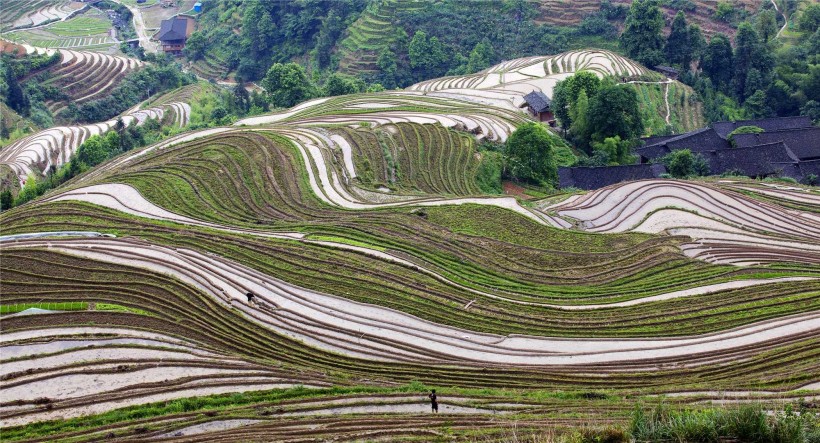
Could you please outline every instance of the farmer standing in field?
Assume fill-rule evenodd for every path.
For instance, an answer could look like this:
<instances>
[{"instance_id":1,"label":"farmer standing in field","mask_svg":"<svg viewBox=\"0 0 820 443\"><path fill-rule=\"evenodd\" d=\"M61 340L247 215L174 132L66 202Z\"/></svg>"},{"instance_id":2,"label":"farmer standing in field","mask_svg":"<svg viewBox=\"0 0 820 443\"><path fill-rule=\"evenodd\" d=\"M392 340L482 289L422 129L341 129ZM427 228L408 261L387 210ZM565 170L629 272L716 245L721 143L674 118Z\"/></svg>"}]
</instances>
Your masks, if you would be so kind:
<instances>
[{"instance_id":1,"label":"farmer standing in field","mask_svg":"<svg viewBox=\"0 0 820 443\"><path fill-rule=\"evenodd\" d=\"M432 412L437 413L438 413L438 406L436 392L434 388L428 396L431 402Z\"/></svg>"}]
</instances>

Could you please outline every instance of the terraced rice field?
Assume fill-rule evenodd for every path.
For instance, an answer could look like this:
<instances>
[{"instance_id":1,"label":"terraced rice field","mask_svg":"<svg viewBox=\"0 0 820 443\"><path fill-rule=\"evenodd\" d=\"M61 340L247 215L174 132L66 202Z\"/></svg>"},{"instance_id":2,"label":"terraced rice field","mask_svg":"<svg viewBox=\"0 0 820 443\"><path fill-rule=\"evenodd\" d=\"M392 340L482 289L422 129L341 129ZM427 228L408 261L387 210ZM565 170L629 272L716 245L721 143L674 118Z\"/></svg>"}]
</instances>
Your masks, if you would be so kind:
<instances>
[{"instance_id":1,"label":"terraced rice field","mask_svg":"<svg viewBox=\"0 0 820 443\"><path fill-rule=\"evenodd\" d=\"M507 61L475 74L447 77L421 82L406 89L440 97L456 97L486 104L520 107L523 103L523 96L535 90L539 90L551 98L555 84L581 70L590 71L601 77L609 75L623 78L641 75L647 72L645 68L630 60L608 51L598 50L569 51L568 52L552 56L529 57Z\"/></svg>"},{"instance_id":2,"label":"terraced rice field","mask_svg":"<svg viewBox=\"0 0 820 443\"><path fill-rule=\"evenodd\" d=\"M82 143L92 136L105 134L117 124L118 119L113 119L105 122L89 125L50 128L21 139L0 149L0 165L8 166L21 184L31 175L39 177L46 173L57 169L69 161ZM142 110L137 110L121 116L123 123L127 126L144 124L148 119L157 119L180 128L187 125L191 108L187 103L173 102Z\"/></svg>"},{"instance_id":3,"label":"terraced rice field","mask_svg":"<svg viewBox=\"0 0 820 443\"><path fill-rule=\"evenodd\" d=\"M341 58L339 64L339 71L355 75L377 71L378 56L382 49L387 48L396 40L396 35L390 33L397 14L403 11L411 11L425 7L424 2L417 0L388 0L371 4L349 28L345 37L339 44Z\"/></svg>"},{"instance_id":4,"label":"terraced rice field","mask_svg":"<svg viewBox=\"0 0 820 443\"><path fill-rule=\"evenodd\" d=\"M570 26L577 25L587 16L600 10L602 0L576 0L572 1L560 0L538 0L540 13L535 22L558 26ZM718 32L733 34L735 30L728 24L719 20L715 16L719 0L693 0L690 5L694 8L686 11L689 20L698 24L708 36ZM738 0L732 2L732 6L738 10L744 10L748 12L758 11L768 0ZM663 3L664 14L668 17L667 25L671 23L672 19L677 11L672 4ZM631 0L613 0L612 4L629 7Z\"/></svg>"},{"instance_id":5,"label":"terraced rice field","mask_svg":"<svg viewBox=\"0 0 820 443\"><path fill-rule=\"evenodd\" d=\"M91 441L104 438L243 441L362 440L479 441L502 439L514 429L524 432L589 425L624 427L635 404L669 393L669 404L699 409L713 402L761 401L773 408L801 397L816 399L820 394L820 191L752 182L649 180L622 184L584 194L561 194L537 202L482 195L475 181L478 138L502 140L528 117L514 105L517 90L498 78L518 71L595 65L597 58L576 55L553 59L515 61L477 77L424 83L409 90L317 99L278 114L246 119L233 126L180 134L161 143L121 155L47 195L0 215L1 287L4 307L48 303L49 310L3 315L0 418L9 441ZM487 82L493 104L476 103L473 89L457 82ZM440 416L428 415L427 388L439 389ZM639 69L619 62L600 69Z\"/></svg>"},{"instance_id":6,"label":"terraced rice field","mask_svg":"<svg viewBox=\"0 0 820 443\"><path fill-rule=\"evenodd\" d=\"M28 28L66 19L86 7L82 2L65 0L15 0L12 7L8 3L5 8L0 8L0 30L6 30L18 28Z\"/></svg>"},{"instance_id":7,"label":"terraced rice field","mask_svg":"<svg viewBox=\"0 0 820 443\"><path fill-rule=\"evenodd\" d=\"M49 69L52 77L47 83L59 88L70 96L70 100L75 103L81 103L99 98L114 89L122 78L138 69L143 65L141 61L127 57L115 56L93 52L66 50L61 49L62 62ZM56 115L67 106L66 102L58 101L47 103L49 109Z\"/></svg>"}]
</instances>

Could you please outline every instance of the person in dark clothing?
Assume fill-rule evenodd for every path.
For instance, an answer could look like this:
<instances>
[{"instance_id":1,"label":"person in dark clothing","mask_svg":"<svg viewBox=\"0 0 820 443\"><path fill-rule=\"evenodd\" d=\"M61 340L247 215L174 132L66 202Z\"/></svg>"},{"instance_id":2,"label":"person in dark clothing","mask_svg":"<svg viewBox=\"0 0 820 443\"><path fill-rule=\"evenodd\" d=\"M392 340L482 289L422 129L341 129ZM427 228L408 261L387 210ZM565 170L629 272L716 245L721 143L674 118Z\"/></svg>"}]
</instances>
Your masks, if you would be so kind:
<instances>
[{"instance_id":1,"label":"person in dark clothing","mask_svg":"<svg viewBox=\"0 0 820 443\"><path fill-rule=\"evenodd\" d=\"M433 389L428 397L429 398L431 402L432 412L437 413L438 413L438 405L436 391Z\"/></svg>"}]
</instances>

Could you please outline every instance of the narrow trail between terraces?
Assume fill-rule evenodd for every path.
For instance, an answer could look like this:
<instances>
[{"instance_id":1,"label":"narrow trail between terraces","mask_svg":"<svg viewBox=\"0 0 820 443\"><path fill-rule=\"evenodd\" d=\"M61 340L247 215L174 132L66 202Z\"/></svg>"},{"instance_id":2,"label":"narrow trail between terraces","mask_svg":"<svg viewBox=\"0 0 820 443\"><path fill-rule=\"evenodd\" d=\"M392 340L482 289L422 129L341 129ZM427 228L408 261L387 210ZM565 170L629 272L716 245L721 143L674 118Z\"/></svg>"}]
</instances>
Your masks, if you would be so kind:
<instances>
[{"instance_id":1,"label":"narrow trail between terraces","mask_svg":"<svg viewBox=\"0 0 820 443\"><path fill-rule=\"evenodd\" d=\"M669 101L669 93L670 85L675 81L671 79L666 80L661 82L633 81L626 82L626 84L654 84L663 85L664 89L664 94L666 110L665 123L666 121L667 126L671 125L670 118L671 120L671 109Z\"/></svg>"}]
</instances>

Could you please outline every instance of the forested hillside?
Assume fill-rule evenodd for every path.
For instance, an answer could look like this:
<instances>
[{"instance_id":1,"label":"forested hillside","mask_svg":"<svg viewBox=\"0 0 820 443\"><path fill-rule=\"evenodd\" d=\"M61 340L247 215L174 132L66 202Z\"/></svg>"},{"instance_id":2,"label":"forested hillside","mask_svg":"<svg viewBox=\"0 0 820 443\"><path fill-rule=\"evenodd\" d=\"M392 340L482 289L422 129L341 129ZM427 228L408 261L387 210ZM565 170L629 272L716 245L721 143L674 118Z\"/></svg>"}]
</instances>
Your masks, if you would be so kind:
<instances>
[{"instance_id":1,"label":"forested hillside","mask_svg":"<svg viewBox=\"0 0 820 443\"><path fill-rule=\"evenodd\" d=\"M588 0L571 2L550 0L461 1L455 0L361 0L278 2L227 0L205 0L197 31L189 42L187 55L197 72L216 78L236 74L246 80L259 80L272 63L296 60L319 71L339 71L379 82L388 88L442 75L475 72L502 60L531 55L546 55L590 46L617 49L616 36L623 27L630 1ZM667 33L676 11L683 11L709 36L719 32L733 35L741 21L755 15L761 8L772 4L759 0L725 2L713 1L667 0L659 3L663 9Z\"/></svg>"}]
</instances>

